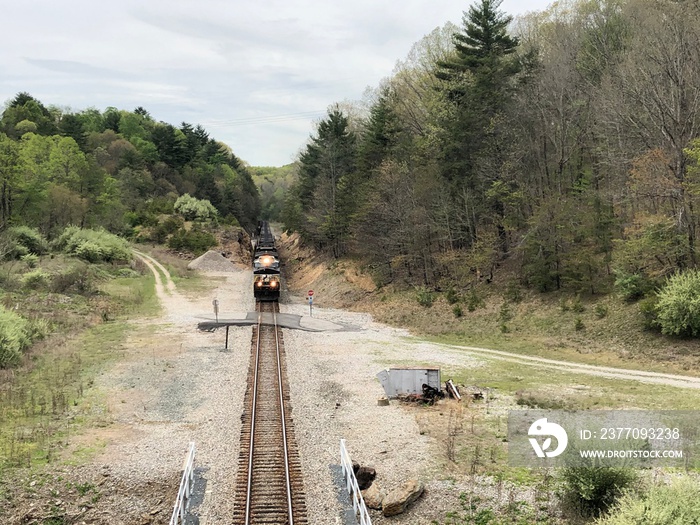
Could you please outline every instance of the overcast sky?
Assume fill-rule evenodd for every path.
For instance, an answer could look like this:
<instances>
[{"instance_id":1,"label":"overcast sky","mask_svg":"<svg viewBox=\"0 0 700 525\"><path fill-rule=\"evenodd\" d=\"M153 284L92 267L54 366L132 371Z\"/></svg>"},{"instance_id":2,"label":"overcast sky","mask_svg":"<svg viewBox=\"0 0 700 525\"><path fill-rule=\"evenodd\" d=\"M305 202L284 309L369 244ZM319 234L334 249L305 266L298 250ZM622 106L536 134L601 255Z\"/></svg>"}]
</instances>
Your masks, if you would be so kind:
<instances>
[{"instance_id":1,"label":"overcast sky","mask_svg":"<svg viewBox=\"0 0 700 525\"><path fill-rule=\"evenodd\" d=\"M459 25L471 0L259 0L116 0L109 2L90 0L3 1L0 37L0 102L7 102L19 92L26 91L46 105L69 107L77 112L92 106L102 111L109 106L130 110L142 105L157 120L179 126L182 121L202 125L212 137L229 145L237 156L252 165L280 166L292 162L313 131L313 124L333 102L360 99L366 87L377 87L382 78L390 76L397 61L404 59L415 42L449 21ZM513 15L545 9L553 0L504 0L500 10Z\"/></svg>"}]
</instances>

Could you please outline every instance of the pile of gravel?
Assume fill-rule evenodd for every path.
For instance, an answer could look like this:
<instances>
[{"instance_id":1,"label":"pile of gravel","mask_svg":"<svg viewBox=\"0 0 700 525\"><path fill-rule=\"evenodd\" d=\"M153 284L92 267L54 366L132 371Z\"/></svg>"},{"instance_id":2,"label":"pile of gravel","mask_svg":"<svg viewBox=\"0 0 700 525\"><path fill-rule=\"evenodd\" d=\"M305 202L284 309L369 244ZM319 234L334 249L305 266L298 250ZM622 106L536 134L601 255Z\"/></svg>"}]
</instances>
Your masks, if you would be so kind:
<instances>
[{"instance_id":1,"label":"pile of gravel","mask_svg":"<svg viewBox=\"0 0 700 525\"><path fill-rule=\"evenodd\" d=\"M220 252L210 250L188 264L188 269L212 272L231 272L237 270L236 266L229 260L224 257Z\"/></svg>"}]
</instances>

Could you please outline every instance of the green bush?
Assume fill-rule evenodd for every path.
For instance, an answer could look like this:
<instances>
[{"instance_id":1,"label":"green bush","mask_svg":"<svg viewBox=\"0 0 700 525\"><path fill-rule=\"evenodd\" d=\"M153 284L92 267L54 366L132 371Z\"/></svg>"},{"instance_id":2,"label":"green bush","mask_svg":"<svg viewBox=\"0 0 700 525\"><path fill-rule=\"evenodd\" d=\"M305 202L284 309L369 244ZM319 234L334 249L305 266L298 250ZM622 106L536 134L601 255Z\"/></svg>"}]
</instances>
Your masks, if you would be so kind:
<instances>
[{"instance_id":1,"label":"green bush","mask_svg":"<svg viewBox=\"0 0 700 525\"><path fill-rule=\"evenodd\" d=\"M595 305L594 311L597 317L602 319L603 318L607 316L608 312L608 307L605 305L600 303Z\"/></svg>"},{"instance_id":2,"label":"green bush","mask_svg":"<svg viewBox=\"0 0 700 525\"><path fill-rule=\"evenodd\" d=\"M564 498L572 511L584 516L599 516L614 504L620 496L638 480L638 474L632 469L615 467L615 468L592 465L592 466L564 468L561 473L564 490Z\"/></svg>"},{"instance_id":3,"label":"green bush","mask_svg":"<svg viewBox=\"0 0 700 525\"><path fill-rule=\"evenodd\" d=\"M32 271L28 272L22 276L21 280L23 288L33 289L37 289L45 287L49 281L50 275L41 269L37 269Z\"/></svg>"},{"instance_id":4,"label":"green bush","mask_svg":"<svg viewBox=\"0 0 700 525\"><path fill-rule=\"evenodd\" d=\"M644 327L648 329L656 330L660 329L657 318L658 317L657 310L658 296L655 294L644 299L639 302L639 309L643 317Z\"/></svg>"},{"instance_id":5,"label":"green bush","mask_svg":"<svg viewBox=\"0 0 700 525\"><path fill-rule=\"evenodd\" d=\"M477 294L476 290L472 289L467 299L467 309L472 312L481 307L485 307L485 301Z\"/></svg>"},{"instance_id":6,"label":"green bush","mask_svg":"<svg viewBox=\"0 0 700 525\"><path fill-rule=\"evenodd\" d=\"M26 226L17 226L9 229L8 233L15 242L26 249L26 253L30 253L40 255L47 253L49 248L48 243L41 233L37 230Z\"/></svg>"},{"instance_id":7,"label":"green bush","mask_svg":"<svg viewBox=\"0 0 700 525\"><path fill-rule=\"evenodd\" d=\"M449 305L456 304L460 299L459 294L456 292L454 288L448 288L445 293L445 298Z\"/></svg>"},{"instance_id":8,"label":"green bush","mask_svg":"<svg viewBox=\"0 0 700 525\"><path fill-rule=\"evenodd\" d=\"M125 262L131 260L132 254L128 244L124 239L103 230L81 229L71 225L56 239L54 246L58 249L92 263L101 262Z\"/></svg>"},{"instance_id":9,"label":"green bush","mask_svg":"<svg viewBox=\"0 0 700 525\"><path fill-rule=\"evenodd\" d=\"M669 278L666 285L658 292L658 301L655 307L657 316L656 321L663 334L681 336L700 336L700 272L696 270L689 270L675 275Z\"/></svg>"},{"instance_id":10,"label":"green bush","mask_svg":"<svg viewBox=\"0 0 700 525\"><path fill-rule=\"evenodd\" d=\"M210 233L194 226L190 231L182 228L174 233L168 241L168 245L172 250L192 252L196 255L200 255L208 250L217 244L215 237Z\"/></svg>"},{"instance_id":11,"label":"green bush","mask_svg":"<svg viewBox=\"0 0 700 525\"><path fill-rule=\"evenodd\" d=\"M22 353L31 343L29 322L25 319L15 313L0 306L0 368L7 368L15 365L19 363Z\"/></svg>"},{"instance_id":12,"label":"green bush","mask_svg":"<svg viewBox=\"0 0 700 525\"><path fill-rule=\"evenodd\" d=\"M26 264L28 268L35 268L39 261L39 256L33 253L28 253L20 257L21 261L25 263Z\"/></svg>"},{"instance_id":13,"label":"green bush","mask_svg":"<svg viewBox=\"0 0 700 525\"><path fill-rule=\"evenodd\" d=\"M422 306L427 308L431 307L435 299L435 294L429 290L425 288L419 288L416 294L416 299L418 303Z\"/></svg>"},{"instance_id":14,"label":"green bush","mask_svg":"<svg viewBox=\"0 0 700 525\"><path fill-rule=\"evenodd\" d=\"M634 302L644 297L653 290L654 286L652 282L644 276L639 274L630 274L622 272L616 272L617 276L614 285L616 290L625 301L630 302Z\"/></svg>"},{"instance_id":15,"label":"green bush","mask_svg":"<svg viewBox=\"0 0 700 525\"><path fill-rule=\"evenodd\" d=\"M52 276L49 286L50 292L63 294L74 293L82 295L92 295L96 290L94 273L86 263L78 263L77 265L69 268L63 272Z\"/></svg>"},{"instance_id":16,"label":"green bush","mask_svg":"<svg viewBox=\"0 0 700 525\"><path fill-rule=\"evenodd\" d=\"M174 210L182 215L185 219L190 221L197 220L201 221L216 217L218 213L215 207L211 204L209 200L201 200L193 197L188 194L184 194L175 201Z\"/></svg>"},{"instance_id":17,"label":"green bush","mask_svg":"<svg viewBox=\"0 0 700 525\"><path fill-rule=\"evenodd\" d=\"M506 289L504 293L504 298L509 301L515 303L521 302L523 298L520 286L519 286L518 282L513 280L508 283Z\"/></svg>"},{"instance_id":18,"label":"green bush","mask_svg":"<svg viewBox=\"0 0 700 525\"><path fill-rule=\"evenodd\" d=\"M609 516L596 521L596 525L700 525L700 485L697 480L686 477L675 480L669 485L653 485L648 492L642 495L636 495L632 493L626 493L611 510Z\"/></svg>"},{"instance_id":19,"label":"green bush","mask_svg":"<svg viewBox=\"0 0 700 525\"><path fill-rule=\"evenodd\" d=\"M454 305L452 311L455 317L457 318L461 318L463 315L463 311L460 305Z\"/></svg>"}]
</instances>

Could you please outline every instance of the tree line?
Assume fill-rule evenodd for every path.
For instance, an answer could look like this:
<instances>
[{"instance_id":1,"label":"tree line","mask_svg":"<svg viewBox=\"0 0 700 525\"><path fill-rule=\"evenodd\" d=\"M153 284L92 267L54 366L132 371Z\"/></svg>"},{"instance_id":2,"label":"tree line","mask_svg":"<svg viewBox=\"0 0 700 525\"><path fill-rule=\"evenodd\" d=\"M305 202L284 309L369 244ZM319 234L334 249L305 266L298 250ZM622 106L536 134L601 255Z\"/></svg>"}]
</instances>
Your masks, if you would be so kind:
<instances>
[{"instance_id":1,"label":"tree line","mask_svg":"<svg viewBox=\"0 0 700 525\"><path fill-rule=\"evenodd\" d=\"M299 158L297 180L289 192L281 213L286 229L298 231L306 241L335 255L356 255L366 260L379 284L397 282L439 287L446 282L466 284L491 278L500 267L512 268L522 284L538 291L567 290L578 293L606 293L615 283L628 300L640 298L679 270L697 267L700 199L700 9L694 0L561 0L546 10L514 18L500 10L500 0L476 0L464 14L461 27L449 23L423 38L374 91L365 110L334 105L318 124Z\"/></svg>"},{"instance_id":2,"label":"tree line","mask_svg":"<svg viewBox=\"0 0 700 525\"><path fill-rule=\"evenodd\" d=\"M252 228L261 212L259 193L247 168L226 145L211 138L203 127L183 122L179 127L155 121L142 106L128 112L111 107L102 112L93 108L75 112L51 106L47 107L27 93L18 93L6 106L0 117L0 232L12 226L23 225L36 228L49 238L54 237L68 225L90 228L101 227L118 234L129 234L140 225L157 225L159 215L171 213L178 198L184 195L211 202L221 220Z\"/></svg>"}]
</instances>

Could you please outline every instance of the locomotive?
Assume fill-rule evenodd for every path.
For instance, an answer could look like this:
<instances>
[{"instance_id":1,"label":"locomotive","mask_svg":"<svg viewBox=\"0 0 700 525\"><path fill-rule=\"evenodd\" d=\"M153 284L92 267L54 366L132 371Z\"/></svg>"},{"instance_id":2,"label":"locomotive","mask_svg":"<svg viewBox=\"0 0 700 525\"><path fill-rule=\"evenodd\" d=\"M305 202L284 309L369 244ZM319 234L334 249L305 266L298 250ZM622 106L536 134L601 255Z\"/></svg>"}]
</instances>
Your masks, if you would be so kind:
<instances>
[{"instance_id":1,"label":"locomotive","mask_svg":"<svg viewBox=\"0 0 700 525\"><path fill-rule=\"evenodd\" d=\"M256 301L275 301L279 299L281 285L279 256L275 246L275 240L267 221L259 221L254 240L253 271L253 290Z\"/></svg>"}]
</instances>

